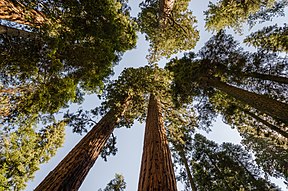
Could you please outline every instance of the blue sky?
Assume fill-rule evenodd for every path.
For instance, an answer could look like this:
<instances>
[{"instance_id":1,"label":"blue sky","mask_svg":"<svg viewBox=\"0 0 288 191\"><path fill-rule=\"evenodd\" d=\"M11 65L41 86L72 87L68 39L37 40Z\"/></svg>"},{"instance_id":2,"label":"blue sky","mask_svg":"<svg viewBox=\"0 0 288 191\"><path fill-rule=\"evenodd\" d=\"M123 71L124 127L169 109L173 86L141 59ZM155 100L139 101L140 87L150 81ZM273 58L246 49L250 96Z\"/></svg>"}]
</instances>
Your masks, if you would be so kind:
<instances>
[{"instance_id":1,"label":"blue sky","mask_svg":"<svg viewBox=\"0 0 288 191\"><path fill-rule=\"evenodd\" d=\"M79 191L96 191L100 188L104 188L109 181L113 178L115 173L119 173L124 175L127 186L127 191L133 191L137 190L138 179L140 168L145 124L136 123L133 127L129 129L124 128L120 129L116 129L114 133L117 137L118 154L115 156L108 158L108 162L104 162L100 157L93 166L82 185ZM70 127L66 131L66 140L64 145L65 146L58 150L57 155L51 159L48 163L41 165L41 169L36 174L34 180L29 182L26 191L32 191L45 177L66 155L78 142L83 137L72 133ZM115 68L115 74L113 78L116 78L120 74L124 67L139 67L147 64L145 57L147 55L148 43L144 41L144 36L139 34L137 48L124 54L122 61ZM236 130L233 130L228 126L222 123L220 117L213 125L213 131L207 135L208 138L220 143L225 142L230 142L239 143L241 139ZM200 39L195 48L195 51L202 47L205 42L210 38L211 34L205 31L204 28L203 11L207 9L208 1L198 0L192 0L190 4L190 8L198 20L198 28L200 31ZM96 95L88 95L82 107L86 109L93 108L101 104ZM129 3L132 8L132 15L136 16L139 10L138 6L141 1L139 0L133 0ZM283 18L276 22L280 23L285 22ZM164 66L165 61L161 61L159 65ZM236 39L241 39L244 37L239 37ZM179 183L179 188L183 187Z\"/></svg>"}]
</instances>

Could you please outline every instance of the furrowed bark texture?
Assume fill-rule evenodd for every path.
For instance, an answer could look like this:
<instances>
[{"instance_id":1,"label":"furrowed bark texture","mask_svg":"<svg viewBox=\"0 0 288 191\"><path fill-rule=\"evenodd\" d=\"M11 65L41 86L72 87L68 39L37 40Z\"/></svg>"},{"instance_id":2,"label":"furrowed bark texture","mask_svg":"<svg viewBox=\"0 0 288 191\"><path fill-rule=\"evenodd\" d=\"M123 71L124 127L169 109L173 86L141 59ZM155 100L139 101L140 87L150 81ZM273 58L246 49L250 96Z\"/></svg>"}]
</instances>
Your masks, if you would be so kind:
<instances>
[{"instance_id":1,"label":"furrowed bark texture","mask_svg":"<svg viewBox=\"0 0 288 191\"><path fill-rule=\"evenodd\" d=\"M50 172L46 178L42 181L34 191L74 191L78 190L92 166L93 166L103 147L106 143L109 137L112 133L116 125L119 121L119 118L116 117L116 111L109 111L92 129L68 154L58 165L54 170Z\"/></svg>"},{"instance_id":2,"label":"furrowed bark texture","mask_svg":"<svg viewBox=\"0 0 288 191\"><path fill-rule=\"evenodd\" d=\"M7 20L15 22L19 24L23 24L28 25L32 27L38 27L44 23L47 19L44 14L39 11L33 10L31 9L27 10L24 5L23 5L19 3L13 3L12 1L8 0L1 0L0 3L0 19Z\"/></svg>"},{"instance_id":3,"label":"furrowed bark texture","mask_svg":"<svg viewBox=\"0 0 288 191\"><path fill-rule=\"evenodd\" d=\"M264 95L261 95L241 89L227 84L220 81L216 79L210 79L207 81L209 85L218 89L224 92L242 102L258 110L267 114L276 119L280 119L284 123L288 124L288 105L270 98Z\"/></svg>"},{"instance_id":4,"label":"furrowed bark texture","mask_svg":"<svg viewBox=\"0 0 288 191\"><path fill-rule=\"evenodd\" d=\"M161 107L159 102L156 97L151 94L148 109L148 113L146 121L145 131L143 152L141 166L138 188L138 191L177 191L175 176L171 158L171 154L169 148L161 112Z\"/></svg>"}]
</instances>

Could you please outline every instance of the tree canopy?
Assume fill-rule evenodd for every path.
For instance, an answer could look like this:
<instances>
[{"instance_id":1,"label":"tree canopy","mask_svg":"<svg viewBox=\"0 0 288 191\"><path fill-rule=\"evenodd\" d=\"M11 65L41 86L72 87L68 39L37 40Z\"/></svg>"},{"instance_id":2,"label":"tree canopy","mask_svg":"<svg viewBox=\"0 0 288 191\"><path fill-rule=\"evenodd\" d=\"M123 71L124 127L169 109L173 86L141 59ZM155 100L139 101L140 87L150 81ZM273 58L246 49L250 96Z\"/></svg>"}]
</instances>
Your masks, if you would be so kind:
<instances>
[{"instance_id":1,"label":"tree canopy","mask_svg":"<svg viewBox=\"0 0 288 191\"><path fill-rule=\"evenodd\" d=\"M195 25L197 21L196 20L195 16L193 16L191 11L188 10L189 0L182 0L176 1L170 8L169 13L165 13L163 17L161 13L163 11L161 5L165 0L153 0L151 1L146 1L140 4L141 12L139 13L137 21L140 27L140 31L146 35L146 40L148 40L150 44L149 53L147 57L149 62L153 63L158 62L161 57L165 57L169 58L170 56L179 52L191 49L195 46L199 38L199 33L196 29Z\"/></svg>"},{"instance_id":2,"label":"tree canopy","mask_svg":"<svg viewBox=\"0 0 288 191\"><path fill-rule=\"evenodd\" d=\"M0 164L0 190L24 190L27 181L31 180L41 164L48 161L64 143L65 126L72 126L72 131L81 134L88 132L46 178L37 186L37 190L78 189L99 155L106 161L108 156L117 154L115 128L119 127L132 127L135 121L146 122L142 161L138 188L145 190L157 186L166 190L176 190L174 170L178 181L185 185L185 190L281 190L276 185L270 182L271 178L281 178L287 185L288 113L288 92L287 24L273 24L269 26L268 22L286 15L287 0L220 0L209 3L203 23L207 32L216 32L199 51L194 49L200 34L196 17L190 9L196 5L188 0L145 0L139 6L139 12L136 18L131 18L128 0L105 0L101 1L85 0L2 0L0 4ZM136 47L137 32L143 33L149 45L149 49L145 66L140 66L135 59L134 67L124 68L118 79L111 80L114 66L119 63L124 53ZM219 130L213 127L214 120L220 116L223 122L236 129L242 138L241 145L235 145L231 143L214 143L198 132ZM126 184L122 175L116 174L103 190L126 190ZM99 105L89 102L93 109L89 111L81 105L88 94L95 94L102 101ZM235 34L241 35L244 31L246 36L243 43L235 41ZM246 26L250 29L257 25L261 27L246 35ZM163 68L162 59L172 58ZM247 50L245 44L256 48ZM174 159L172 165L170 150ZM76 112L74 106L80 107Z\"/></svg>"}]
</instances>

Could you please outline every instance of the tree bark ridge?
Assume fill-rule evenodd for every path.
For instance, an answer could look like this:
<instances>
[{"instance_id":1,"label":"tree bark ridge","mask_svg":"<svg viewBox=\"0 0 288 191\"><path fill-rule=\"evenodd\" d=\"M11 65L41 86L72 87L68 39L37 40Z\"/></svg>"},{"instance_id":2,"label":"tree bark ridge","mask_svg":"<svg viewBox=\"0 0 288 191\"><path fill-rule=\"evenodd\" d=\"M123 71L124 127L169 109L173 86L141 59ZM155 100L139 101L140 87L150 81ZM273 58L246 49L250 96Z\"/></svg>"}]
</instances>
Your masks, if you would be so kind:
<instances>
[{"instance_id":1,"label":"tree bark ridge","mask_svg":"<svg viewBox=\"0 0 288 191\"><path fill-rule=\"evenodd\" d=\"M138 191L151 191L153 190L177 191L175 175L172 163L171 154L169 148L161 112L161 108L159 100L155 96L151 94L150 97L148 109L148 113L146 121L143 152L142 158L140 174L138 187Z\"/></svg>"},{"instance_id":2,"label":"tree bark ridge","mask_svg":"<svg viewBox=\"0 0 288 191\"><path fill-rule=\"evenodd\" d=\"M66 156L56 167L54 170L49 173L46 177L37 187L34 191L77 191L80 187L86 176L98 157L106 143L109 137L112 133L115 127L120 120L119 116L122 116L128 106L128 100L122 105L121 110L123 111L110 110L87 134Z\"/></svg>"},{"instance_id":3,"label":"tree bark ridge","mask_svg":"<svg viewBox=\"0 0 288 191\"><path fill-rule=\"evenodd\" d=\"M32 27L37 27L37 28L44 24L47 20L46 16L42 13L39 11L31 9L29 10L26 9L25 6L19 3L14 3L10 0L1 0L0 3L0 19L12 21L17 23L20 24L28 25Z\"/></svg>"}]
</instances>

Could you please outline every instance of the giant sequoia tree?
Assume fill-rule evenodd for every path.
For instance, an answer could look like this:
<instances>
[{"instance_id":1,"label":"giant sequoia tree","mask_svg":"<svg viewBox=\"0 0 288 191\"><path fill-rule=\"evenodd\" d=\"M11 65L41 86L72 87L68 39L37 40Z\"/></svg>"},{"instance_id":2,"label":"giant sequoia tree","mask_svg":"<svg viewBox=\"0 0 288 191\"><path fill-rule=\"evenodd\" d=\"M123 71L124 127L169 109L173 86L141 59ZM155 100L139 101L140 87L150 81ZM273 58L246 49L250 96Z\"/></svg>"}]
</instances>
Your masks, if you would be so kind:
<instances>
[{"instance_id":1,"label":"giant sequoia tree","mask_svg":"<svg viewBox=\"0 0 288 191\"><path fill-rule=\"evenodd\" d=\"M0 114L0 122L4 130L13 132L13 129L21 129L26 127L27 120L31 122L34 126L38 123L45 123L45 115L54 113L67 106L71 102L81 103L84 92L100 92L104 85L103 80L112 73L112 68L120 59L123 52L134 47L136 42L135 25L130 18L127 5L121 1L100 1L95 6L95 1L48 1L42 2L36 1L1 1L0 18L28 25L28 29L21 27L16 28L1 26L0 47L1 51L0 60L0 74L1 78L0 85L1 99ZM33 174L37 168L33 168L29 173ZM23 188L23 182L19 187ZM27 181L27 177L22 180ZM12 149L8 151L13 153ZM41 15L43 19L39 19Z\"/></svg>"},{"instance_id":2,"label":"giant sequoia tree","mask_svg":"<svg viewBox=\"0 0 288 191\"><path fill-rule=\"evenodd\" d=\"M45 179L41 182L35 190L75 190L79 189L89 171L94 164L114 129L119 123L122 125L129 125L134 118L132 110L137 109L132 106L137 105L137 101L139 94L137 94L137 89L134 89L136 82L136 88L137 86L138 76L143 75L143 70L137 70L133 73L133 69L126 69L119 79L113 82L106 88L106 93L102 96L105 96L106 100L103 104L103 106L97 110L102 114L106 113L105 115L73 149L68 154L58 165L53 171L49 173ZM68 115L65 117L69 117L69 124L77 128L78 129L73 129L77 132L82 132L86 124L83 123L84 119L79 123L75 124L75 115ZM85 125L82 128L79 124Z\"/></svg>"},{"instance_id":3,"label":"giant sequoia tree","mask_svg":"<svg viewBox=\"0 0 288 191\"><path fill-rule=\"evenodd\" d=\"M135 24L130 18L127 6L124 2L102 1L94 5L95 2L65 1L34 2L26 1L5 1L5 5L9 4L8 8L15 10L11 4L15 3L21 5L23 12L19 10L15 13L11 13L7 7L1 7L1 12L18 16L22 19L30 19L24 15L29 13L38 7L40 2L42 8L41 13L47 17L51 17L51 23L44 22L40 30L31 28L29 38L27 38L27 31L22 31L19 29L18 35L12 35L12 29L6 30L2 26L1 44L1 54L0 58L1 66L1 89L30 85L33 86L35 91L30 92L33 99L40 99L49 101L56 100L62 103L49 103L49 106L44 104L42 108L38 108L38 112L48 112L43 108L51 106L57 108L47 111L52 113L65 105L69 101L75 100L75 95L79 95L79 88L86 91L96 92L103 87L103 81L112 71L113 65L118 62L123 52L135 46L136 36L134 28ZM58 96L54 95L57 89L65 89L70 94ZM65 83L61 88L54 83L58 81L63 81L58 85ZM9 19L9 17L4 17L1 19ZM48 90L43 93L43 89ZM113 34L114 38L110 38Z\"/></svg>"},{"instance_id":4,"label":"giant sequoia tree","mask_svg":"<svg viewBox=\"0 0 288 191\"><path fill-rule=\"evenodd\" d=\"M287 79L283 77L279 75L285 75L287 69L284 64L281 68L281 60L283 60L285 64L288 60L284 58L279 60L279 62L271 63L271 68L275 75L265 74L265 70L262 71L268 63L264 62L270 60L263 54L257 54L256 57L252 56L252 57L247 53L238 51L236 46L234 46L232 36L226 36L222 31L213 38L206 45L199 53L199 57L197 59L196 55L188 55L181 59L175 59L170 62L167 67L171 69L174 73L175 78L174 79L176 97L183 99L187 101L196 96L210 96L214 94L215 89L227 94L239 101L254 108L260 112L265 113L275 119L287 124L288 120L287 116L288 108L286 103L287 101L287 95L282 94L281 98L281 86L276 86L276 90L272 84L279 83L286 88L287 84L282 82L278 79ZM271 81L270 86L263 86L263 82L251 81L255 78L259 78L263 80ZM255 72L250 71L255 67ZM274 99L275 97L283 102ZM262 93L269 92L265 95ZM251 82L254 84L251 86ZM256 87L258 87L254 93Z\"/></svg>"},{"instance_id":5,"label":"giant sequoia tree","mask_svg":"<svg viewBox=\"0 0 288 191\"><path fill-rule=\"evenodd\" d=\"M168 71L160 68L155 64L140 68L126 68L118 79L109 83L104 89L104 82L112 72L112 68L120 59L122 54L136 45L135 22L129 17L129 9L125 0L106 0L102 1L84 0L53 0L47 1L33 0L2 0L0 4L0 19L5 20L0 27L0 123L3 127L2 136L1 161L0 182L3 189L18 190L24 188L25 181L31 179L39 164L48 160L62 143L64 122L50 125L44 124L55 120L53 114L72 102L82 103L84 93L104 92L101 97L105 100L101 106L91 111L91 116L101 114L103 118L97 123L84 115L82 109L77 113L65 115L65 121L74 128L74 132L82 133L89 124L93 124L93 128L39 185L35 190L78 190L100 153L105 157L109 153L104 148L110 148L109 139L115 127L130 127L135 120L146 121L144 144L138 190L176 190L176 182L168 144L170 140L174 161L180 165L180 178L193 190L270 190L277 187L260 177L261 173L249 154L240 147L226 143L220 146L199 135L193 136L195 126L205 128L211 124L211 120L219 113L223 116L225 122L238 129L247 148L255 153L256 161L266 174L275 177L287 177L287 153L288 95L287 58L271 52L287 51L286 32L288 27L269 27L250 35L245 42L260 48L256 53L245 52L233 38L220 30L226 27L231 27L239 31L246 20L252 25L259 20L268 20L275 16L281 15L288 2L272 0L246 1L223 0L214 5L210 3L209 9L206 13L206 28L220 32L205 44L198 54L190 53L179 59L174 59L166 66L173 74L174 80ZM189 0L147 0L140 5L141 10L136 21L150 43L148 62L155 63L162 57L169 57L175 53L193 48L199 37L195 27L196 19L188 9ZM106 189L123 189L121 177L115 178L116 182L111 181ZM35 127L37 123L43 123L46 127L40 130ZM13 28L11 23L18 23ZM112 155L117 151L112 148Z\"/></svg>"},{"instance_id":6,"label":"giant sequoia tree","mask_svg":"<svg viewBox=\"0 0 288 191\"><path fill-rule=\"evenodd\" d=\"M262 162L271 160L275 162L276 166L271 166L270 172L266 170L268 174L277 177L277 173L281 177L285 177L285 172L281 166L282 156L275 156L275 150L287 149L287 95L281 91L286 92L287 88L287 58L280 57L276 54L271 54L264 51L260 51L256 53L251 53L243 51L231 36L225 34L222 31L210 39L197 55L192 53L188 54L180 59L173 59L166 67L174 72L174 98L177 103L190 103L195 99L198 103L193 106L198 110L199 119L209 121L211 119L207 114L213 118L216 112L222 114L225 122L237 128L246 141L243 141L254 151L260 155L264 147L270 148L265 150L273 156L273 159L261 158ZM229 190L229 183L223 182ZM180 164L185 164L179 159ZM279 112L273 114L277 109ZM266 108L262 107L264 105L268 106ZM281 116L281 112L286 114ZM199 168L206 163L201 164ZM226 175L222 177L225 180ZM201 175L205 172L200 172Z\"/></svg>"},{"instance_id":7,"label":"giant sequoia tree","mask_svg":"<svg viewBox=\"0 0 288 191\"><path fill-rule=\"evenodd\" d=\"M167 139L166 132L164 127L164 123L161 112L161 108L160 103L157 97L151 94L149 104L145 130L144 145L142 159L139 181L138 188L139 191L152 190L162 190L175 191L177 190L176 183L172 161Z\"/></svg>"},{"instance_id":8,"label":"giant sequoia tree","mask_svg":"<svg viewBox=\"0 0 288 191\"><path fill-rule=\"evenodd\" d=\"M164 70L148 66L136 69L130 68L125 70L119 78L118 80L111 82L111 84L107 86L103 96L106 100L101 107L93 111L102 114L106 113L105 115L76 146L40 184L35 190L56 190L63 189L65 190L78 189L99 155L113 130L117 125L122 126L131 126L135 119L143 120L146 115L147 101L147 95L151 92L156 92L163 97L162 101L164 101L170 97L164 97L165 94L169 95L169 74ZM85 123L81 122L74 125L73 120L68 122L73 126L77 128L76 131L84 130L78 125ZM169 156L167 148L163 152L169 160ZM170 159L170 164L166 163L171 167L170 171L173 172L172 164ZM72 115L66 115L72 119L77 119ZM159 75L158 80L154 79L154 75ZM161 132L162 132L161 136L166 135L162 128ZM150 165L150 161L146 161L146 165ZM154 171L150 175L157 176ZM159 175L164 177L164 171ZM165 139L160 141L165 144ZM157 182L154 182L154 186L157 186ZM173 175L171 180L173 184ZM167 114L167 118L169 118L169 114ZM168 105L172 103L169 101ZM171 187L175 188L175 185ZM163 126L164 125L159 122Z\"/></svg>"}]
</instances>

